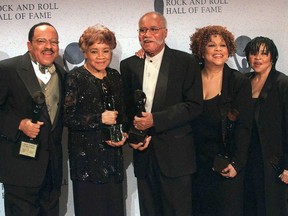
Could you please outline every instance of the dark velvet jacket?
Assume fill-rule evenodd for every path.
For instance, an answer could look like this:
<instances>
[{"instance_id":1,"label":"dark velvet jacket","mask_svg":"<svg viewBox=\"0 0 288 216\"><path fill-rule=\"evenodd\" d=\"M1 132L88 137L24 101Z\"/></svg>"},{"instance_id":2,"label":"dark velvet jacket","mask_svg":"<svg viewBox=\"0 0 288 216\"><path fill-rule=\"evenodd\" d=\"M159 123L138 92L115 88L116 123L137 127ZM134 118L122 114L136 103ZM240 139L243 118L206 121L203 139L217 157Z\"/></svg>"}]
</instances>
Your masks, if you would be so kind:
<instances>
[{"instance_id":1,"label":"dark velvet jacket","mask_svg":"<svg viewBox=\"0 0 288 216\"><path fill-rule=\"evenodd\" d=\"M271 162L274 158L278 158L278 166L282 169L288 170L288 94L288 80L287 76L273 68L270 72L258 98L259 101L254 111L254 117L261 145L264 170L264 180L266 208L267 216L277 216L288 215L288 207L287 202L288 190L288 186L280 181L278 176L279 172L273 168ZM254 76L255 72L247 73L247 75L251 80Z\"/></svg>"},{"instance_id":2,"label":"dark velvet jacket","mask_svg":"<svg viewBox=\"0 0 288 216\"><path fill-rule=\"evenodd\" d=\"M46 174L46 168L50 159L53 172L53 181L60 190L62 178L62 148L61 144L62 132L62 116L63 84L65 72L59 65L55 63L56 69L59 79L60 98L58 110L53 124L51 123L46 106L45 104L43 108L39 120L45 122L38 135L39 145L36 159L26 157L19 155L20 141L25 136L18 128L21 120L27 118L32 118L32 112L33 108L32 97L25 85L23 81L24 76L28 82L41 89L33 68L28 51L25 55L12 58L0 62L0 148L0 181L11 185L31 187L38 187L42 184Z\"/></svg>"},{"instance_id":3,"label":"dark velvet jacket","mask_svg":"<svg viewBox=\"0 0 288 216\"><path fill-rule=\"evenodd\" d=\"M95 77L82 66L74 69L68 73L66 81L65 90L64 117L64 123L68 128L68 144L71 179L79 181L87 181L95 183L104 183L114 181L118 182L123 180L123 159L121 147L112 147L105 143L102 131L103 126L101 116L104 111L102 87L102 80ZM126 122L122 80L119 72L113 69L107 68L107 76L110 81L115 100L116 109L118 113L117 123L124 123L124 132Z\"/></svg>"}]
</instances>

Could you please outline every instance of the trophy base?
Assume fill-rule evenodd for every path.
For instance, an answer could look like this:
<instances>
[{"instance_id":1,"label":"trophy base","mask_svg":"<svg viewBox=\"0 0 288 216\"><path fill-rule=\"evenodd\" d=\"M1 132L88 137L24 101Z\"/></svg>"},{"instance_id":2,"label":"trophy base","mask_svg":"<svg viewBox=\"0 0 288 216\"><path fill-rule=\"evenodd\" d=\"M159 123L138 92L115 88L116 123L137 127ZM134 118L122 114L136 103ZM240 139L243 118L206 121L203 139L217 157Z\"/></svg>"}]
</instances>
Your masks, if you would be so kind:
<instances>
[{"instance_id":1,"label":"trophy base","mask_svg":"<svg viewBox=\"0 0 288 216\"><path fill-rule=\"evenodd\" d=\"M113 142L121 142L119 141L123 140L123 135L122 124L117 124L119 125L105 126L102 128L102 131L105 141L107 141L109 140Z\"/></svg>"},{"instance_id":2,"label":"trophy base","mask_svg":"<svg viewBox=\"0 0 288 216\"><path fill-rule=\"evenodd\" d=\"M129 130L128 137L128 142L130 143L137 144L141 142L145 142L144 141L147 135L147 130L141 131L142 130L137 130L137 129L133 127Z\"/></svg>"},{"instance_id":3,"label":"trophy base","mask_svg":"<svg viewBox=\"0 0 288 216\"><path fill-rule=\"evenodd\" d=\"M19 155L35 159L37 158L37 154L39 147L39 140L36 138L30 138L24 135L19 143Z\"/></svg>"}]
</instances>

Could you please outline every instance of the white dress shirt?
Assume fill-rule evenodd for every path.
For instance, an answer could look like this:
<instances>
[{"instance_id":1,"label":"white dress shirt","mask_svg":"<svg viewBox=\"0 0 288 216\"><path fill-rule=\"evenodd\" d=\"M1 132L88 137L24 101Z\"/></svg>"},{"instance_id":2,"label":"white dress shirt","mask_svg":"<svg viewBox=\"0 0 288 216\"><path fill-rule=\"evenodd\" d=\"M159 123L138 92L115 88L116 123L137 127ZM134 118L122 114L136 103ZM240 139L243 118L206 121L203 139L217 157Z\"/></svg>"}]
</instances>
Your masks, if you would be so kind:
<instances>
[{"instance_id":1,"label":"white dress shirt","mask_svg":"<svg viewBox=\"0 0 288 216\"><path fill-rule=\"evenodd\" d=\"M143 83L143 91L146 95L147 98L145 106L146 112L151 112L152 108L155 91L158 77L159 72L163 56L164 50L166 48L163 48L160 53L152 57L150 57L146 55L145 62L144 70Z\"/></svg>"}]
</instances>

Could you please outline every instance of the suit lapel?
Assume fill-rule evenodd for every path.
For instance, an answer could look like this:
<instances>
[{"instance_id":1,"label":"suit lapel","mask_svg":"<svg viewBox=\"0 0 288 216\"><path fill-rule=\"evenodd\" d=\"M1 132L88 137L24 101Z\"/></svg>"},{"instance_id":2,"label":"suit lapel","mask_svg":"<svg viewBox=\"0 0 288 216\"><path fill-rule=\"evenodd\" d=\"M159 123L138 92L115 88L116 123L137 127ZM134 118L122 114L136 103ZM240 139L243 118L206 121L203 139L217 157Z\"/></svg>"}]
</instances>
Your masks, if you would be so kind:
<instances>
[{"instance_id":1,"label":"suit lapel","mask_svg":"<svg viewBox=\"0 0 288 216\"><path fill-rule=\"evenodd\" d=\"M133 83L137 84L136 85L134 89L139 89L143 90L143 77L144 73L145 59L138 59L138 61L136 63L135 68L135 72L136 76L135 80L139 80L139 84L135 83L133 79L132 82Z\"/></svg>"},{"instance_id":2,"label":"suit lapel","mask_svg":"<svg viewBox=\"0 0 288 216\"><path fill-rule=\"evenodd\" d=\"M258 122L260 113L260 109L263 103L264 103L268 96L269 92L270 92L273 85L273 83L276 77L276 73L275 70L272 69L269 74L265 83L261 91L258 99L258 103L256 104L255 111L255 119L258 124ZM251 81L254 78L255 74L255 72L252 72L248 74L248 77Z\"/></svg>"},{"instance_id":3,"label":"suit lapel","mask_svg":"<svg viewBox=\"0 0 288 216\"><path fill-rule=\"evenodd\" d=\"M170 49L166 46L165 45L165 50L163 56L162 62L160 67L160 71L159 72L156 86L153 103L152 107L152 111L154 111L161 110L162 106L166 105L165 104L166 95L167 89L168 77L170 66Z\"/></svg>"},{"instance_id":4,"label":"suit lapel","mask_svg":"<svg viewBox=\"0 0 288 216\"><path fill-rule=\"evenodd\" d=\"M23 57L20 67L17 70L17 72L19 76L25 85L31 96L32 99L33 97L33 93L36 91L42 91L38 80L35 74L34 69L32 65L30 57L28 51ZM42 112L45 119L49 122L50 122L50 120L47 109L47 108L46 104L42 109L43 109Z\"/></svg>"},{"instance_id":5,"label":"suit lapel","mask_svg":"<svg viewBox=\"0 0 288 216\"><path fill-rule=\"evenodd\" d=\"M33 93L36 91L42 91L38 79L35 74L34 69L32 65L30 57L28 52L23 56L23 60L21 64L21 67L17 69L17 72L19 76L24 83L32 98ZM55 118L52 130L53 130L59 117L60 110L62 102L62 82L63 76L60 72L60 71L59 67L55 64L57 73L59 78L59 90L60 92L59 105ZM45 105L42 112L47 122L51 122L50 119L47 108L47 106Z\"/></svg>"},{"instance_id":6,"label":"suit lapel","mask_svg":"<svg viewBox=\"0 0 288 216\"><path fill-rule=\"evenodd\" d=\"M225 64L224 66L223 73L222 85L220 101L221 101L221 105L228 103L231 103L232 99L232 90L230 80L231 72L229 67Z\"/></svg>"},{"instance_id":7,"label":"suit lapel","mask_svg":"<svg viewBox=\"0 0 288 216\"><path fill-rule=\"evenodd\" d=\"M21 65L17 70L17 72L19 76L24 83L32 98L34 92L37 91L41 91L41 88L37 78L35 74L34 69L32 65L30 57L28 53L28 51L23 57L21 64Z\"/></svg>"},{"instance_id":8,"label":"suit lapel","mask_svg":"<svg viewBox=\"0 0 288 216\"><path fill-rule=\"evenodd\" d=\"M274 70L271 70L263 87L260 93L259 98L262 100L260 101L264 101L266 100L269 93L270 92L273 85L274 80L276 76L275 76L276 74Z\"/></svg>"},{"instance_id":9,"label":"suit lapel","mask_svg":"<svg viewBox=\"0 0 288 216\"><path fill-rule=\"evenodd\" d=\"M259 102L256 107L255 110L255 118L258 123L258 121L260 112L260 108L267 98L272 88L274 81L276 77L276 71L272 69L269 73L269 74L265 83L260 93L259 98Z\"/></svg>"}]
</instances>

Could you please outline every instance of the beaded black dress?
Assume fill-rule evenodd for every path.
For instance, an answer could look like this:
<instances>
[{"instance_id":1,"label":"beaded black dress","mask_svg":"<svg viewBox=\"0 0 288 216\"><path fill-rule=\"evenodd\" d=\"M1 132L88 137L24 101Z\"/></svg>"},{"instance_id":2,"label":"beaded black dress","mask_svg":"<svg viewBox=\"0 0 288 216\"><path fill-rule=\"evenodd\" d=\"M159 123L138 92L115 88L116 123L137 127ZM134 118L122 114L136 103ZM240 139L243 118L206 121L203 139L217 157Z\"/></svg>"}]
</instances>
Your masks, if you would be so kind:
<instances>
[{"instance_id":1,"label":"beaded black dress","mask_svg":"<svg viewBox=\"0 0 288 216\"><path fill-rule=\"evenodd\" d=\"M71 179L79 181L96 183L119 182L123 180L123 159L121 147L112 147L106 144L102 132L101 114L104 112L103 101L102 84L103 80L99 79L94 76L82 66L74 69L68 73L66 82L64 110L64 123L68 130L68 147ZM119 72L115 69L107 68L106 70L108 78L112 87L115 100L115 105L118 112L117 123L123 123L125 132L126 117L125 116L122 80Z\"/></svg>"}]
</instances>

